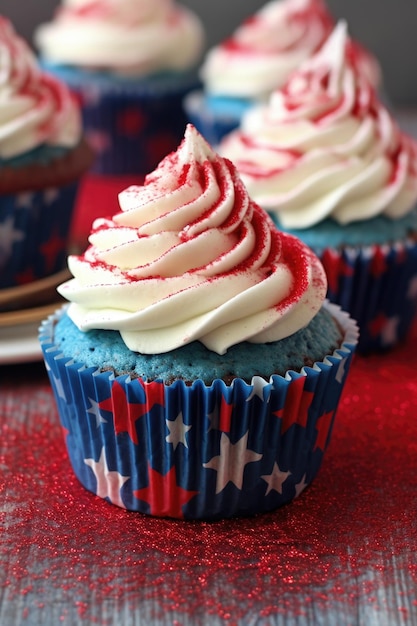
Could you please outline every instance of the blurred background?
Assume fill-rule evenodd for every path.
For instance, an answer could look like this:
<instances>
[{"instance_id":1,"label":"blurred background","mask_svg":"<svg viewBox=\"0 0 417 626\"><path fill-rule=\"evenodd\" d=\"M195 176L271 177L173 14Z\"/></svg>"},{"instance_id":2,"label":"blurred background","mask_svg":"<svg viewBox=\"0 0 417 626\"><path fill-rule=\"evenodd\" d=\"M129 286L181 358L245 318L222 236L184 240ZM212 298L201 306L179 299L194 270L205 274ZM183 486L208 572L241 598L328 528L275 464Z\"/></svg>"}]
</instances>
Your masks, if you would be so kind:
<instances>
[{"instance_id":1,"label":"blurred background","mask_svg":"<svg viewBox=\"0 0 417 626\"><path fill-rule=\"evenodd\" d=\"M343 18L348 21L350 33L371 50L379 60L383 71L385 92L393 105L410 108L417 105L417 39L415 31L417 20L417 2L411 0L328 0L328 6L336 19ZM182 4L186 5L199 14L205 25L207 34L207 48L226 37L245 18L265 4L264 0L182 0ZM36 2L21 0L1 0L0 11L13 22L16 30L31 43L34 29L38 23L49 20L60 0L36 0Z\"/></svg>"}]
</instances>

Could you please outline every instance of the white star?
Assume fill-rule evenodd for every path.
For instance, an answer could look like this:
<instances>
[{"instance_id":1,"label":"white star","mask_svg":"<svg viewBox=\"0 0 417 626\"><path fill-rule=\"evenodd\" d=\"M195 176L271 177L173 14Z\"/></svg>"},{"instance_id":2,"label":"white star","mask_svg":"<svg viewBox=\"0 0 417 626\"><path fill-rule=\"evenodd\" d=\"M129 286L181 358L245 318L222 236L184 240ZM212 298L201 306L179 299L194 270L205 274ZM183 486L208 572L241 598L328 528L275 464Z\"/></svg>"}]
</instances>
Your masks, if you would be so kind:
<instances>
[{"instance_id":1,"label":"white star","mask_svg":"<svg viewBox=\"0 0 417 626\"><path fill-rule=\"evenodd\" d=\"M277 463L275 461L273 468L272 473L268 475L262 475L261 478L267 482L268 486L267 490L265 494L266 496L272 490L274 490L281 494L282 494L282 485L291 473L289 471L285 472L281 471Z\"/></svg>"},{"instance_id":2,"label":"white star","mask_svg":"<svg viewBox=\"0 0 417 626\"><path fill-rule=\"evenodd\" d=\"M58 189L56 188L49 188L44 191L43 197L46 204L51 204L58 198L59 194Z\"/></svg>"},{"instance_id":3,"label":"white star","mask_svg":"<svg viewBox=\"0 0 417 626\"><path fill-rule=\"evenodd\" d=\"M89 459L84 459L85 464L92 468L97 481L96 495L102 498L108 498L114 504L120 507L125 508L125 507L120 494L120 490L123 485L130 477L128 476L123 476L116 471L110 471L107 464L104 447L103 447L98 462L91 458Z\"/></svg>"},{"instance_id":4,"label":"white star","mask_svg":"<svg viewBox=\"0 0 417 626\"><path fill-rule=\"evenodd\" d=\"M335 378L337 382L342 383L345 375L345 370L347 359L347 357L341 360L339 364Z\"/></svg>"},{"instance_id":5,"label":"white star","mask_svg":"<svg viewBox=\"0 0 417 626\"><path fill-rule=\"evenodd\" d=\"M308 484L305 479L306 479L306 474L304 474L300 482L295 485L295 496L293 497L298 497L302 492L308 485Z\"/></svg>"},{"instance_id":6,"label":"white star","mask_svg":"<svg viewBox=\"0 0 417 626\"><path fill-rule=\"evenodd\" d=\"M13 243L21 241L25 238L24 232L19 230L14 230L14 221L12 216L8 216L4 222L0 223L0 264L4 264L11 256L12 252Z\"/></svg>"},{"instance_id":7,"label":"white star","mask_svg":"<svg viewBox=\"0 0 417 626\"><path fill-rule=\"evenodd\" d=\"M94 399L90 398L88 398L89 401L91 405L89 409L87 409L87 413L94 415L96 421L96 425L97 429L99 427L101 423L107 423L107 420L104 419L101 414L100 410L99 405Z\"/></svg>"},{"instance_id":8,"label":"white star","mask_svg":"<svg viewBox=\"0 0 417 626\"><path fill-rule=\"evenodd\" d=\"M253 388L249 396L246 401L249 402L253 397L258 396L262 402L268 402L270 398L271 392L271 384L259 376L253 377L252 384ZM268 397L264 399L264 388L269 385L270 387L268 393Z\"/></svg>"},{"instance_id":9,"label":"white star","mask_svg":"<svg viewBox=\"0 0 417 626\"><path fill-rule=\"evenodd\" d=\"M53 372L52 375L58 396L66 402L67 402L65 391L62 383L62 379L56 377Z\"/></svg>"},{"instance_id":10,"label":"white star","mask_svg":"<svg viewBox=\"0 0 417 626\"><path fill-rule=\"evenodd\" d=\"M221 434L220 445L220 455L213 457L209 462L202 464L206 468L215 469L217 472L216 489L216 493L221 492L230 481L239 489L242 489L244 469L247 463L258 461L262 458L262 454L260 454L247 448L248 432L246 433L236 444L232 444L228 436L224 433Z\"/></svg>"},{"instance_id":11,"label":"white star","mask_svg":"<svg viewBox=\"0 0 417 626\"><path fill-rule=\"evenodd\" d=\"M88 141L92 148L98 153L104 152L110 148L111 143L109 134L104 132L96 131L89 131L88 136Z\"/></svg>"},{"instance_id":12,"label":"white star","mask_svg":"<svg viewBox=\"0 0 417 626\"><path fill-rule=\"evenodd\" d=\"M165 420L167 426L169 430L169 435L166 436L166 443L172 443L175 451L177 446L181 443L188 449L188 444L186 438L186 433L191 429L191 425L186 425L183 420L182 412L180 412L175 420Z\"/></svg>"},{"instance_id":13,"label":"white star","mask_svg":"<svg viewBox=\"0 0 417 626\"><path fill-rule=\"evenodd\" d=\"M396 316L388 319L381 332L381 341L384 346L389 346L396 343L397 339L397 329L399 322L399 318Z\"/></svg>"},{"instance_id":14,"label":"white star","mask_svg":"<svg viewBox=\"0 0 417 626\"><path fill-rule=\"evenodd\" d=\"M32 192L23 192L19 194L18 194L15 199L15 206L17 209L26 208L32 208L33 203L33 199L34 193Z\"/></svg>"},{"instance_id":15,"label":"white star","mask_svg":"<svg viewBox=\"0 0 417 626\"><path fill-rule=\"evenodd\" d=\"M45 363L46 370L49 372L53 380L54 385L58 396L66 402L66 397L64 389L62 384L62 380L59 378L57 378L48 364L49 363Z\"/></svg>"},{"instance_id":16,"label":"white star","mask_svg":"<svg viewBox=\"0 0 417 626\"><path fill-rule=\"evenodd\" d=\"M417 276L414 276L409 282L407 293L407 298L411 300L415 300L417 297Z\"/></svg>"}]
</instances>

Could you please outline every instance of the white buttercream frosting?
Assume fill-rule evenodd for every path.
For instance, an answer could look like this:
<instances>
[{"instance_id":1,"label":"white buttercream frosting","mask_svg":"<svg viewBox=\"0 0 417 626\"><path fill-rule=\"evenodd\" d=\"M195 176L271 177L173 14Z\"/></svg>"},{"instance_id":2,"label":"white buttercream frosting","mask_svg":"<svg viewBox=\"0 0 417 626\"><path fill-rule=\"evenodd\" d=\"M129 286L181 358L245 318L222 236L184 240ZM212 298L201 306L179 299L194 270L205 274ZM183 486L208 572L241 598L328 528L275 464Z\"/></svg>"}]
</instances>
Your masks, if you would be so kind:
<instances>
[{"instance_id":1,"label":"white buttercream frosting","mask_svg":"<svg viewBox=\"0 0 417 626\"><path fill-rule=\"evenodd\" d=\"M334 21L322 0L272 0L253 16L242 24L228 39L209 51L201 69L201 75L207 94L251 98L262 98L269 95L271 91L282 86L292 72L305 60L317 51L333 30ZM379 64L369 52L355 43L358 60L371 81L378 85L380 78Z\"/></svg>"},{"instance_id":2,"label":"white buttercream frosting","mask_svg":"<svg viewBox=\"0 0 417 626\"><path fill-rule=\"evenodd\" d=\"M58 289L70 302L69 315L81 330L98 329L118 330L129 349L145 353L163 353L198 339L213 351L223 354L229 346L243 341L260 342L274 341L290 335L307 324L322 305L326 292L326 281L321 264L309 249L297 239L277 230L265 212L251 200L232 163L216 154L190 124L178 150L165 158L154 172L148 175L143 186L131 186L119 195L120 211L110 219L99 219L94 222L89 247L83 255L69 257L69 268L74 277Z\"/></svg>"},{"instance_id":3,"label":"white buttercream frosting","mask_svg":"<svg viewBox=\"0 0 417 626\"><path fill-rule=\"evenodd\" d=\"M204 37L201 21L194 13L171 0L62 0L62 4L52 21L39 26L35 34L35 41L43 57L50 62L78 66L93 69L106 70L127 75L142 76L165 70L181 71L191 68L199 59L202 49Z\"/></svg>"},{"instance_id":4,"label":"white buttercream frosting","mask_svg":"<svg viewBox=\"0 0 417 626\"><path fill-rule=\"evenodd\" d=\"M44 144L54 146L73 147L80 141L82 129L79 110L65 85L39 69L35 56L23 39L17 35L9 21L0 16L0 157L6 160L23 154Z\"/></svg>"},{"instance_id":5,"label":"white buttercream frosting","mask_svg":"<svg viewBox=\"0 0 417 626\"><path fill-rule=\"evenodd\" d=\"M360 220L365 220L381 214L394 218L402 217L413 208L417 199L417 145L414 140L402 133L387 109L379 102L375 90L360 70L354 50L348 37L345 24L341 22L318 53L304 63L289 79L282 89L274 92L265 106L255 107L243 118L241 127L223 140L219 151L234 162L252 197L266 209L276 213L284 228L307 228L330 216L341 224Z\"/></svg>"}]
</instances>

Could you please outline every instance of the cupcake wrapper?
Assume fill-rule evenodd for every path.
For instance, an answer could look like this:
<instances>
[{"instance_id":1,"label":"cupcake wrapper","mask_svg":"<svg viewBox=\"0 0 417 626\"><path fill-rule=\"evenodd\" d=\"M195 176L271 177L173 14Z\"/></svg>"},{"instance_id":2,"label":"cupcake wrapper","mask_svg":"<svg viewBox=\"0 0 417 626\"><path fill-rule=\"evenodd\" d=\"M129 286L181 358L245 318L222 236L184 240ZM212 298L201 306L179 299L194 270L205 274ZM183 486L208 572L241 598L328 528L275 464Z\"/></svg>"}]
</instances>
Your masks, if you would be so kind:
<instances>
[{"instance_id":1,"label":"cupcake wrapper","mask_svg":"<svg viewBox=\"0 0 417 626\"><path fill-rule=\"evenodd\" d=\"M2 233L0 240L0 288L13 287L52 275L66 267L70 224L78 186L78 181L65 186L34 191L27 190L20 193L0 196L0 229Z\"/></svg>"},{"instance_id":2,"label":"cupcake wrapper","mask_svg":"<svg viewBox=\"0 0 417 626\"><path fill-rule=\"evenodd\" d=\"M118 506L152 515L191 519L217 519L240 515L250 515L274 509L298 496L316 475L330 438L335 413L357 341L357 328L355 322L334 305L327 305L345 331L343 346L323 361L298 373L290 372L284 377L274 375L267 381L255 375L250 385L238 378L230 385L216 379L210 387L198 379L190 387L180 381L165 386L161 381L149 382L90 369L63 356L53 342L54 315L45 321L40 330L40 342L66 438L67 449L75 474L86 489Z\"/></svg>"},{"instance_id":3,"label":"cupcake wrapper","mask_svg":"<svg viewBox=\"0 0 417 626\"><path fill-rule=\"evenodd\" d=\"M192 92L185 97L184 102L184 106L188 119L213 147L217 146L225 136L239 126L241 118L240 114L234 115L231 111L223 114L213 111L205 104L204 99L200 92Z\"/></svg>"},{"instance_id":4,"label":"cupcake wrapper","mask_svg":"<svg viewBox=\"0 0 417 626\"><path fill-rule=\"evenodd\" d=\"M360 353L378 352L388 349L405 339L408 334L417 309L417 243L410 239L404 242L398 242L392 245L371 246L360 248L347 248L343 250L327 249L319 255L327 274L329 286L328 293L329 300L339 305L357 320L360 330L358 349Z\"/></svg>"},{"instance_id":5,"label":"cupcake wrapper","mask_svg":"<svg viewBox=\"0 0 417 626\"><path fill-rule=\"evenodd\" d=\"M80 101L85 135L96 154L91 172L98 174L125 175L130 174L145 175L154 170L163 157L176 149L183 137L187 120L183 108L183 98L191 87L189 83L165 90L159 89L155 91L151 89L126 90L118 89L102 91L98 86L83 84L71 84L71 88Z\"/></svg>"}]
</instances>

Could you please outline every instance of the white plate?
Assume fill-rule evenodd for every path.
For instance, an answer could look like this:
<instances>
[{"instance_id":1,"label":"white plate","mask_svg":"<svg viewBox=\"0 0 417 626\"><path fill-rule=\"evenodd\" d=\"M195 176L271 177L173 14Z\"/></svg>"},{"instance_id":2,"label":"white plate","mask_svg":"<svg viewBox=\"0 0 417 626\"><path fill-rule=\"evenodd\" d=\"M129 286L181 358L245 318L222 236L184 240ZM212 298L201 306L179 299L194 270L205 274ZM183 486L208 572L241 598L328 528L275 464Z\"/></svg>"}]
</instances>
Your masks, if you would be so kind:
<instances>
[{"instance_id":1,"label":"white plate","mask_svg":"<svg viewBox=\"0 0 417 626\"><path fill-rule=\"evenodd\" d=\"M27 324L19 324L15 326L9 326L0 328L0 364L10 364L30 362L41 360L42 353L38 339L38 330L40 323L37 321Z\"/></svg>"},{"instance_id":2,"label":"white plate","mask_svg":"<svg viewBox=\"0 0 417 626\"><path fill-rule=\"evenodd\" d=\"M0 365L4 364L21 363L34 361L42 359L42 353L38 339L38 331L42 321L63 305L63 301L56 301L48 304L27 309L12 311L0 311Z\"/></svg>"}]
</instances>

